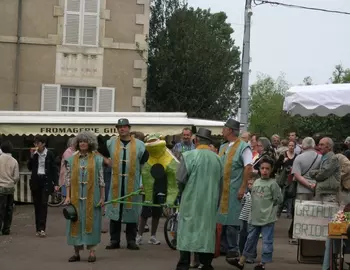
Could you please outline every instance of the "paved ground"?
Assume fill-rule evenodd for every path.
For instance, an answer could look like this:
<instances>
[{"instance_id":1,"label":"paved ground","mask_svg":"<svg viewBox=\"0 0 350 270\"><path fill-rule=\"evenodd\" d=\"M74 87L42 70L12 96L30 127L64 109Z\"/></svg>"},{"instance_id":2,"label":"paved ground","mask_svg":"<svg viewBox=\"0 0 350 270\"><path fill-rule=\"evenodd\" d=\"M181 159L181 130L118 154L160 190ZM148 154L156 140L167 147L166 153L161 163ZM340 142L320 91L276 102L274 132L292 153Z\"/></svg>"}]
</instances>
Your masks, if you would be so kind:
<instances>
[{"instance_id":1,"label":"paved ground","mask_svg":"<svg viewBox=\"0 0 350 270\"><path fill-rule=\"evenodd\" d=\"M67 260L72 254L72 248L66 245L65 232L65 221L61 213L61 208L50 208L49 211L47 238L43 239L35 237L35 232L33 218L33 207L29 205L17 206L11 236L0 236L0 270L39 270L43 269L56 270L106 270L115 269L170 270L174 270L178 257L178 252L169 249L165 243L162 233L162 228L159 229L159 238L163 243L159 246L151 246L147 245L141 246L141 251L131 251L124 249L113 251L108 251L103 248L108 242L108 234L104 234L102 242L97 251L97 262L93 264L87 264L87 253L82 254L82 262L72 263L68 263ZM314 265L298 264L296 260L296 246L290 246L286 237L286 233L290 220L282 219L277 224L275 245L274 262L267 268L273 270L290 270L294 269L307 270L321 269L321 265ZM233 269L233 267L227 264L222 257L215 260L213 264L216 270ZM254 269L252 265L247 265L246 270ZM148 237L149 233L144 236Z\"/></svg>"}]
</instances>

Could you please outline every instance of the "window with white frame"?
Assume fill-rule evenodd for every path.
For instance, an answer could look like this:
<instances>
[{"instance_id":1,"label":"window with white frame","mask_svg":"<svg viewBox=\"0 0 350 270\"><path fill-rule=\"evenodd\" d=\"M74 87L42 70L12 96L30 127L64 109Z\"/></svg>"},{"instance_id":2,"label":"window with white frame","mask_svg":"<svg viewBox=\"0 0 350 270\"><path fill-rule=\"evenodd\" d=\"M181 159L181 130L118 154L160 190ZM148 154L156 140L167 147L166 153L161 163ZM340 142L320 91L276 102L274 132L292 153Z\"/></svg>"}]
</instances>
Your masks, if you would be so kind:
<instances>
[{"instance_id":1,"label":"window with white frame","mask_svg":"<svg viewBox=\"0 0 350 270\"><path fill-rule=\"evenodd\" d=\"M115 88L109 87L82 87L70 86L64 86L57 84L42 84L41 93L41 111L67 111L74 112L78 111L85 112L113 112L115 108Z\"/></svg>"},{"instance_id":2,"label":"window with white frame","mask_svg":"<svg viewBox=\"0 0 350 270\"><path fill-rule=\"evenodd\" d=\"M96 95L96 89L92 88L87 88L67 87L62 87L61 92L61 101L60 108L61 106L61 111L69 111L73 112L77 111L84 112L91 112L95 111Z\"/></svg>"},{"instance_id":3,"label":"window with white frame","mask_svg":"<svg viewBox=\"0 0 350 270\"><path fill-rule=\"evenodd\" d=\"M98 47L99 31L99 24L100 0L65 0L64 28L63 43L65 45L70 45Z\"/></svg>"}]
</instances>

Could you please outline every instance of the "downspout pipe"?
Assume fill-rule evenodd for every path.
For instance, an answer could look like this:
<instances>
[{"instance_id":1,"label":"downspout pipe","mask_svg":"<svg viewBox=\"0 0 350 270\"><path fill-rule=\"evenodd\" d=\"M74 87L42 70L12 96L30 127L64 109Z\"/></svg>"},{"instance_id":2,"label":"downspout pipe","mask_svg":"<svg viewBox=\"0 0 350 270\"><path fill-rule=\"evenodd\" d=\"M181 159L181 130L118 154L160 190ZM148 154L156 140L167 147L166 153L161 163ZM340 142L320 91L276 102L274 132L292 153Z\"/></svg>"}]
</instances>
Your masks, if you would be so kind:
<instances>
[{"instance_id":1,"label":"downspout pipe","mask_svg":"<svg viewBox=\"0 0 350 270\"><path fill-rule=\"evenodd\" d=\"M13 95L14 93L13 106L13 110L18 110L18 100L19 84L20 66L19 68L20 60L20 50L22 30L22 0L18 0L17 24L17 35L15 63L15 69L14 84L14 88Z\"/></svg>"}]
</instances>

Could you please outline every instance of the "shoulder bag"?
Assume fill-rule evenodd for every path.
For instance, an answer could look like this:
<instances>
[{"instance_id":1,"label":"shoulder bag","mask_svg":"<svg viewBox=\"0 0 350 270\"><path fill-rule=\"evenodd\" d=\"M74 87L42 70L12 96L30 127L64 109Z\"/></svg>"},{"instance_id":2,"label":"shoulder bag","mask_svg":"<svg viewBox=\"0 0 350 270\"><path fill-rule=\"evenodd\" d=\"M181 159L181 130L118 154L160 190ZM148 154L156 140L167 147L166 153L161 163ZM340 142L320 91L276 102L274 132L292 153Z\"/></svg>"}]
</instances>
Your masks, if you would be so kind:
<instances>
[{"instance_id":1,"label":"shoulder bag","mask_svg":"<svg viewBox=\"0 0 350 270\"><path fill-rule=\"evenodd\" d=\"M295 180L287 187L286 196L289 198L296 198L297 190L298 181L296 180ZM302 174L300 175L302 176L306 175L310 170L318 158L319 156L316 152L316 156L313 161L309 168Z\"/></svg>"}]
</instances>

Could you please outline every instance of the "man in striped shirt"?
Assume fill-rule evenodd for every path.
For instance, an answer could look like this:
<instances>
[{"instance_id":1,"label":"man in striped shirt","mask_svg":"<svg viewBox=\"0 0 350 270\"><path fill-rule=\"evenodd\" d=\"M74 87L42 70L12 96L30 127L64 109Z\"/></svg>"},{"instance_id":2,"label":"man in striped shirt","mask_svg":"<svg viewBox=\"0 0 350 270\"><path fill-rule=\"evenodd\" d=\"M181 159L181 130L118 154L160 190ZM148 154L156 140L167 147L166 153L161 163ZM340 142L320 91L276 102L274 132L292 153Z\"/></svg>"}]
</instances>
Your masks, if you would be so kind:
<instances>
[{"instance_id":1,"label":"man in striped shirt","mask_svg":"<svg viewBox=\"0 0 350 270\"><path fill-rule=\"evenodd\" d=\"M251 189L253 185L254 181L253 180L249 180L248 182L248 186L247 191L242 199L242 209L240 214L239 219L241 222L241 224L239 236L239 244L240 254L243 254L244 247L247 239L249 228L249 224L248 224L251 211ZM254 258L248 258L246 262L247 263L254 263Z\"/></svg>"}]
</instances>

